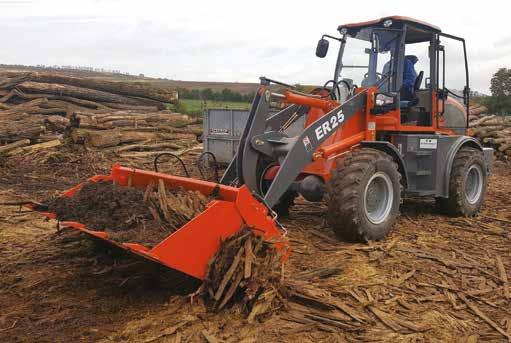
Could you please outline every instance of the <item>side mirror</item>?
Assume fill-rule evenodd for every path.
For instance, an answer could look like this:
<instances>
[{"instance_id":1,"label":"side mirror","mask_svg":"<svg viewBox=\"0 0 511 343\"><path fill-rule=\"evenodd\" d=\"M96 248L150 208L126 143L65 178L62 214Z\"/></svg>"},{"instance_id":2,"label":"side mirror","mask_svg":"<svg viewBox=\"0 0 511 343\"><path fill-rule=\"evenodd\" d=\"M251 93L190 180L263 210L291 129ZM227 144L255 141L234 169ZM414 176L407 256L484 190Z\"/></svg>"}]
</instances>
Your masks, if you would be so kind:
<instances>
[{"instance_id":1,"label":"side mirror","mask_svg":"<svg viewBox=\"0 0 511 343\"><path fill-rule=\"evenodd\" d=\"M316 50L316 56L322 58L324 58L326 55L328 51L329 45L329 41L323 38L318 41L318 42Z\"/></svg>"}]
</instances>

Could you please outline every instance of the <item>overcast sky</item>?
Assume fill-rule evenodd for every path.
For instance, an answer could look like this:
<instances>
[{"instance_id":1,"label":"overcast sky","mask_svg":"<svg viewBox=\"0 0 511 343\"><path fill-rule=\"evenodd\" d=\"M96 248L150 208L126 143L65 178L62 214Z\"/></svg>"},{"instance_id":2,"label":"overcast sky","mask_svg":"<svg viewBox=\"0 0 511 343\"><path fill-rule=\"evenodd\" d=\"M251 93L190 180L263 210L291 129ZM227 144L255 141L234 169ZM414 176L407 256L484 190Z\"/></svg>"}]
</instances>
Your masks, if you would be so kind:
<instances>
[{"instance_id":1,"label":"overcast sky","mask_svg":"<svg viewBox=\"0 0 511 343\"><path fill-rule=\"evenodd\" d=\"M2 40L0 51L0 63L12 64L79 65L125 71L134 74L143 73L147 76L162 77L183 80L258 82L258 76L263 75L292 83L319 84L331 78L334 66L333 58L317 59L314 54L316 43L323 33L335 34L338 24L368 20L394 14L415 17L441 27L444 32L464 37L467 41L472 89L488 93L490 77L500 67L511 67L511 52L510 5L505 5L506 1L487 0L476 5L451 1L340 1L285 1L281 0L233 1L224 0L204 1L185 0L173 1L84 0L80 1L24 0L0 0L0 33ZM454 51L450 56L452 88L462 88L461 61L454 61ZM332 43L330 57L336 55Z\"/></svg>"}]
</instances>

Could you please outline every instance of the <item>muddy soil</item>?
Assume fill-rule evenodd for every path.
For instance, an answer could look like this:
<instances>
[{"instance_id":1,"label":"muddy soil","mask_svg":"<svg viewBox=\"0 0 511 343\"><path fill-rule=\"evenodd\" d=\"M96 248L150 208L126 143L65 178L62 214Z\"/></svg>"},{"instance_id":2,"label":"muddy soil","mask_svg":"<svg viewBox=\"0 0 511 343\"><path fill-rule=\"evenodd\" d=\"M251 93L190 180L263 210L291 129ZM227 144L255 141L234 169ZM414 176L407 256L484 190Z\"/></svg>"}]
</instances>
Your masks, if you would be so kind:
<instances>
[{"instance_id":1,"label":"muddy soil","mask_svg":"<svg viewBox=\"0 0 511 343\"><path fill-rule=\"evenodd\" d=\"M246 315L236 304L219 313L209 312L197 298L192 304L187 294L197 290L198 284L183 276L120 253L71 230L57 233L55 221L46 221L36 214L22 210L17 206L0 206L0 342L67 342L71 341L102 342L210 342L215 341L240 342L293 342L383 341L392 342L507 342L511 334L511 300L509 294L511 273L511 165L498 163L491 178L485 203L479 215L473 218L454 218L437 214L431 200L406 199L401 208L401 215L390 236L382 241L369 244L351 244L338 241L325 222L326 207L299 199L291 211L290 218L283 220L293 249L285 269L285 277L305 280L313 292L335 306L327 308L328 315L303 314L304 308L291 305L253 323L247 323ZM35 169L28 174L37 176L38 189L35 182L13 186L2 178L0 202L6 202L22 195L39 199L52 195L50 188L67 189L66 184L55 183L55 178ZM329 268L336 273L316 273L320 268ZM78 182L78 176L69 175L69 181Z\"/></svg>"}]
</instances>

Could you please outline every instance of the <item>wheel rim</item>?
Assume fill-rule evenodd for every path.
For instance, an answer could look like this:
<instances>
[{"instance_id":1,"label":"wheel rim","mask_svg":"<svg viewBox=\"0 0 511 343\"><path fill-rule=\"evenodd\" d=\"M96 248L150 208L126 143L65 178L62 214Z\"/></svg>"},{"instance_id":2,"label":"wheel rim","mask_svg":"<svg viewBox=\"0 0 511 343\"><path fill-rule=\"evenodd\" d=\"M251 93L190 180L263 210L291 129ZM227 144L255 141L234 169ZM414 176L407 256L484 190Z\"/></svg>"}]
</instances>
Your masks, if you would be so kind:
<instances>
[{"instance_id":1,"label":"wheel rim","mask_svg":"<svg viewBox=\"0 0 511 343\"><path fill-rule=\"evenodd\" d=\"M478 164L474 164L469 167L465 183L465 195L466 199L470 204L474 204L478 202L481 196L483 187L483 173L481 168Z\"/></svg>"},{"instance_id":2,"label":"wheel rim","mask_svg":"<svg viewBox=\"0 0 511 343\"><path fill-rule=\"evenodd\" d=\"M393 187L392 182L389 176L382 172L376 172L370 179L365 187L364 196L364 204L365 214L369 221L374 224L379 224L385 221L391 212L393 201Z\"/></svg>"}]
</instances>

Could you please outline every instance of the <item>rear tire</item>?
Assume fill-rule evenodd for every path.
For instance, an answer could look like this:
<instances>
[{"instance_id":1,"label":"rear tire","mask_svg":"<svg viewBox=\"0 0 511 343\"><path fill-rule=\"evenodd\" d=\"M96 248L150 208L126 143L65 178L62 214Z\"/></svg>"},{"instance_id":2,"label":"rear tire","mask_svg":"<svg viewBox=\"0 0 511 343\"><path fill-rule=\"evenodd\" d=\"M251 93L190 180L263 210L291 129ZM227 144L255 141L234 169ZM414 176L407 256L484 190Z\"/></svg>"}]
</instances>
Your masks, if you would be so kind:
<instances>
[{"instance_id":1,"label":"rear tire","mask_svg":"<svg viewBox=\"0 0 511 343\"><path fill-rule=\"evenodd\" d=\"M391 156L378 150L367 148L362 149L348 153L336 161L337 166L327 186L328 222L338 237L345 240L356 242L383 239L391 229L399 213L399 208L401 201L401 177L397 165Z\"/></svg>"},{"instance_id":2,"label":"rear tire","mask_svg":"<svg viewBox=\"0 0 511 343\"><path fill-rule=\"evenodd\" d=\"M486 163L482 152L472 147L462 147L457 153L454 159L449 182L449 198L437 198L436 202L438 210L445 214L453 216L473 216L478 212L483 203L487 187L488 173Z\"/></svg>"}]
</instances>

